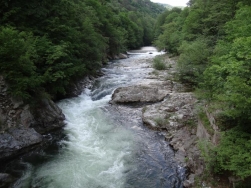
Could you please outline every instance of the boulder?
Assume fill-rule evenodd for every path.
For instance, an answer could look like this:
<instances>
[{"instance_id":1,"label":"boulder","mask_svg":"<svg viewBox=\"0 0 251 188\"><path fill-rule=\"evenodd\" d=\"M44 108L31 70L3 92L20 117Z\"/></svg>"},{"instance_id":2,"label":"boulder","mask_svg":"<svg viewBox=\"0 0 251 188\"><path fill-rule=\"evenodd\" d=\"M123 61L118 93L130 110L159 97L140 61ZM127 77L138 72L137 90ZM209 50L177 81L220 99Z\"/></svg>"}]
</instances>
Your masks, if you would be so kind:
<instances>
[{"instance_id":1,"label":"boulder","mask_svg":"<svg viewBox=\"0 0 251 188\"><path fill-rule=\"evenodd\" d=\"M183 186L187 188L193 187L195 180L195 174L190 174L188 179L184 181Z\"/></svg>"},{"instance_id":2,"label":"boulder","mask_svg":"<svg viewBox=\"0 0 251 188\"><path fill-rule=\"evenodd\" d=\"M0 188L5 188L3 187L7 188L5 187L10 187L10 185L14 180L14 179L10 174L4 173L0 173Z\"/></svg>"},{"instance_id":3,"label":"boulder","mask_svg":"<svg viewBox=\"0 0 251 188\"><path fill-rule=\"evenodd\" d=\"M34 122L31 127L32 127L38 132L42 134L45 133L61 128L66 124L64 123L65 117L60 108L52 101L48 99L45 99L40 102L40 108L36 108L34 111Z\"/></svg>"},{"instance_id":4,"label":"boulder","mask_svg":"<svg viewBox=\"0 0 251 188\"><path fill-rule=\"evenodd\" d=\"M111 102L114 103L150 103L162 101L163 99L171 92L167 90L160 86L148 85L132 85L134 86L123 87L117 88L113 93Z\"/></svg>"},{"instance_id":5,"label":"boulder","mask_svg":"<svg viewBox=\"0 0 251 188\"><path fill-rule=\"evenodd\" d=\"M91 88L95 80L96 79L92 76L87 76L79 80L72 81L68 87L66 89L66 94L65 94L58 98L61 98L59 99L67 98L76 97L80 95L83 91L84 88ZM97 71L96 76L99 76L103 74L102 72L98 72Z\"/></svg>"},{"instance_id":6,"label":"boulder","mask_svg":"<svg viewBox=\"0 0 251 188\"><path fill-rule=\"evenodd\" d=\"M127 59L129 57L125 54L121 53L118 55L119 59Z\"/></svg>"},{"instance_id":7,"label":"boulder","mask_svg":"<svg viewBox=\"0 0 251 188\"><path fill-rule=\"evenodd\" d=\"M14 157L23 153L30 149L34 146L42 142L43 138L42 136L33 129L32 128L18 127L20 128L14 127L9 129L3 133L0 134L0 160L8 159L9 158Z\"/></svg>"}]
</instances>

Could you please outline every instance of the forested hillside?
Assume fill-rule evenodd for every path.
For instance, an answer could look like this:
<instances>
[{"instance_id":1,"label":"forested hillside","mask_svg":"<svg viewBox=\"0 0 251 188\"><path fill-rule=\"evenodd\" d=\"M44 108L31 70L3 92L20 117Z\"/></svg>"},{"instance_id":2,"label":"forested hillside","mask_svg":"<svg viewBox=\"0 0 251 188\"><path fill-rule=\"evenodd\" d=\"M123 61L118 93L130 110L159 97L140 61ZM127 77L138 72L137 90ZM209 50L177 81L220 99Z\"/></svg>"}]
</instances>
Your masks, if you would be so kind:
<instances>
[{"instance_id":1,"label":"forested hillside","mask_svg":"<svg viewBox=\"0 0 251 188\"><path fill-rule=\"evenodd\" d=\"M75 0L31 1L20 0L14 1L2 0L0 6L0 72L5 78L9 84L9 90L13 96L27 100L47 96L56 97L60 94L64 94L70 82L86 75L95 73L101 66L107 55L113 55L124 51L129 48L135 48L145 45L151 44L153 37L153 25L158 14L164 11L164 7L153 3L148 0Z\"/></svg>"},{"instance_id":2,"label":"forested hillside","mask_svg":"<svg viewBox=\"0 0 251 188\"><path fill-rule=\"evenodd\" d=\"M155 43L159 49L165 49L171 54L178 57L179 79L183 82L192 84L197 91L202 103L212 112L216 115L216 123L222 131L220 144L210 150L209 154L205 159L208 163L208 169L216 173L223 174L232 174L243 179L247 179L251 177L251 157L250 153L251 147L251 83L250 79L251 75L251 1L247 0L211 0L207 1L203 0L190 0L189 6L182 10L177 8L170 10L166 10L158 19L155 31Z\"/></svg>"}]
</instances>

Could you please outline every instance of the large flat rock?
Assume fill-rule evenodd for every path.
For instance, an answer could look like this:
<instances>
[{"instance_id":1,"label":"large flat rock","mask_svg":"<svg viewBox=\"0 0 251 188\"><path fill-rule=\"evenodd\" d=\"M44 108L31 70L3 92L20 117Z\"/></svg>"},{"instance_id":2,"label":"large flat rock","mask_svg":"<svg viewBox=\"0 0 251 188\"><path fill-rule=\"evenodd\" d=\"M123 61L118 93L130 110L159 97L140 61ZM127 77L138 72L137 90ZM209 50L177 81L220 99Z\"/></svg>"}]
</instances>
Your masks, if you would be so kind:
<instances>
[{"instance_id":1,"label":"large flat rock","mask_svg":"<svg viewBox=\"0 0 251 188\"><path fill-rule=\"evenodd\" d=\"M136 85L125 87L121 87L116 89L113 94L111 102L114 103L152 103L161 101L171 92L168 88L168 86L159 85L155 85L151 84L149 85L139 84L141 85Z\"/></svg>"}]
</instances>

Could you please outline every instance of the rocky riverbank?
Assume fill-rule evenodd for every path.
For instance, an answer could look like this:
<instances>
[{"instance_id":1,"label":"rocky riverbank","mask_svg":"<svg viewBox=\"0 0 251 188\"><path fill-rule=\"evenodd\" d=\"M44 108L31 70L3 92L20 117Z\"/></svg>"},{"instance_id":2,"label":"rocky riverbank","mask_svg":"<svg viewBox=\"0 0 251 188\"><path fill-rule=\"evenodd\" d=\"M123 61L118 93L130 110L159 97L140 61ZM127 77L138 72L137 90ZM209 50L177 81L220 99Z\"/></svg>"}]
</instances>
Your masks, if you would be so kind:
<instances>
[{"instance_id":1,"label":"rocky riverbank","mask_svg":"<svg viewBox=\"0 0 251 188\"><path fill-rule=\"evenodd\" d=\"M8 86L4 80L3 76L0 76L0 160L1 162L0 167L5 164L3 162L8 161L18 156L28 152L33 149L41 145L45 141L43 135L49 132L64 127L64 116L62 112L54 102L49 99L44 99L39 102L33 106L26 104L21 100L17 100L10 96L8 92ZM12 180L11 175L0 172L0 187L6 186L13 181Z\"/></svg>"},{"instance_id":2,"label":"rocky riverbank","mask_svg":"<svg viewBox=\"0 0 251 188\"><path fill-rule=\"evenodd\" d=\"M44 99L38 102L33 106L26 104L21 100L17 100L11 97L7 92L8 88L7 84L2 76L0 76L0 123L0 161L7 160L25 152L36 145L37 145L43 141L43 137L42 134L44 134L64 126L64 116L62 112L54 102L49 99Z\"/></svg>"},{"instance_id":3,"label":"rocky riverbank","mask_svg":"<svg viewBox=\"0 0 251 188\"><path fill-rule=\"evenodd\" d=\"M112 98L110 111L119 112L126 122L129 117L129 122L136 123L142 122L151 129L158 130L164 133L166 139L174 149L175 153L175 157L181 166L188 168L188 174L187 179L184 183L184 187L193 187L197 178L204 172L204 163L201 157L197 143L199 138L204 138L211 139L217 142L217 134L211 137L208 133L202 122L197 118L196 107L197 101L193 93L189 92L189 87L181 84L175 80L176 70L176 62L166 56L165 61L167 69L159 71L153 69L153 59L149 58L144 59L134 62L128 62L122 65L121 69L130 69L141 70L136 73L135 78L140 77L130 86L117 88L114 92ZM17 101L10 96L7 91L7 86L2 76L0 76L0 132L0 161L6 161L25 153L41 145L45 140L43 135L49 132L60 128L64 126L64 116L59 108L50 99L45 99L36 104L36 108L26 104L22 101ZM89 77L73 85L71 96L76 96L86 87L91 87L95 78ZM8 185L14 179L9 175L0 171L0 187ZM208 118L216 134L217 128L214 124L214 119L207 113Z\"/></svg>"},{"instance_id":4,"label":"rocky riverbank","mask_svg":"<svg viewBox=\"0 0 251 188\"><path fill-rule=\"evenodd\" d=\"M39 101L34 104L28 104L24 103L24 101L13 98L8 92L8 86L3 76L0 74L0 159L1 161L10 159L23 153L27 152L27 150L31 149L36 145L38 145L43 142L43 137L42 135L63 127L65 117L61 110L52 100L45 98ZM64 98L71 97L75 97L81 94L84 88L91 88L96 77L91 76L87 76L81 80L78 80L70 85L66 95L65 94ZM111 58L116 59L122 59L127 58L127 55L123 54L119 54ZM97 77L102 75L102 71L96 74Z\"/></svg>"},{"instance_id":5,"label":"rocky riverbank","mask_svg":"<svg viewBox=\"0 0 251 188\"><path fill-rule=\"evenodd\" d=\"M142 81L130 86L119 88L114 91L111 102L110 103L117 105L117 109L119 110L121 105L136 105L141 110L140 115L144 124L150 128L156 130L165 131L166 139L168 141L175 151L175 158L181 165L188 168L188 174L187 179L184 183L184 187L192 187L195 183L196 177L199 177L203 173L204 167L204 163L200 156L200 151L197 145L198 137L201 137L204 133L198 126L198 120L196 112L196 105L197 101L194 95L190 92L188 87L175 81L176 67L176 62L166 56L165 60L166 66L169 69L159 71L152 68L153 60L142 62L145 66L137 65L132 66L141 66L148 74Z\"/></svg>"},{"instance_id":6,"label":"rocky riverbank","mask_svg":"<svg viewBox=\"0 0 251 188\"><path fill-rule=\"evenodd\" d=\"M4 173L1 169L6 162L10 161L43 145L47 141L46 134L59 130L65 125L64 121L65 117L61 110L52 100L45 98L32 104L28 104L21 100L18 100L12 97L8 92L8 85L2 75L0 75L0 187L6 187L10 184L15 180L10 174ZM81 80L76 80L76 82L72 82L65 96L61 96L64 98L69 97L75 97L81 94L84 88L92 87L95 77L91 76L88 76ZM110 58L115 59L124 59L128 56L124 54L120 54L116 56ZM102 76L102 72L98 72L95 76Z\"/></svg>"}]
</instances>

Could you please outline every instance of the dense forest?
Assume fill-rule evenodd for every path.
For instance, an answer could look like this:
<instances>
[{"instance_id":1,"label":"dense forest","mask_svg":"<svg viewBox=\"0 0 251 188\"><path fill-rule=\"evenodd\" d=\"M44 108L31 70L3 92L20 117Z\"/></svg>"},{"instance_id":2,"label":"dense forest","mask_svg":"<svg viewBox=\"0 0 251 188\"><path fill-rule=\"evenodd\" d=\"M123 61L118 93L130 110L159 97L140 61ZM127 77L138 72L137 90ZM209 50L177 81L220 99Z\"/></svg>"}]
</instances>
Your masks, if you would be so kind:
<instances>
[{"instance_id":1,"label":"dense forest","mask_svg":"<svg viewBox=\"0 0 251 188\"><path fill-rule=\"evenodd\" d=\"M0 6L0 74L4 76L9 85L9 90L14 97L20 98L29 101L46 96L54 98L65 93L66 89L73 80L77 80L85 75L94 74L102 66L102 62L106 61L107 57L129 49L151 44L153 37L153 28L157 15L164 11L164 7L151 2L147 0L135 1L137 0L74 0L31 1L21 0L17 1L1 0Z\"/></svg>"},{"instance_id":2,"label":"dense forest","mask_svg":"<svg viewBox=\"0 0 251 188\"><path fill-rule=\"evenodd\" d=\"M184 83L188 83L195 88L202 105L207 106L208 110L216 116L216 124L220 127L221 133L221 140L218 146L208 146L207 150L210 151L204 156L207 163L208 170L217 174L232 174L243 179L247 179L251 177L251 130L250 126L251 122L251 25L251 0L190 0L187 7L183 9L175 8L171 10L166 10L157 20L155 31L155 44L160 49L164 49L170 54L174 56L178 56L178 66L179 72L178 79Z\"/></svg>"}]
</instances>

